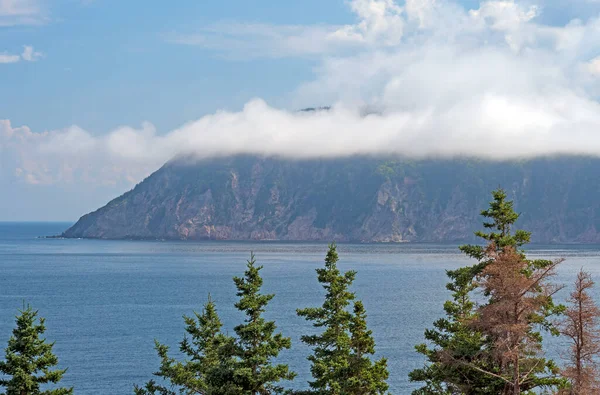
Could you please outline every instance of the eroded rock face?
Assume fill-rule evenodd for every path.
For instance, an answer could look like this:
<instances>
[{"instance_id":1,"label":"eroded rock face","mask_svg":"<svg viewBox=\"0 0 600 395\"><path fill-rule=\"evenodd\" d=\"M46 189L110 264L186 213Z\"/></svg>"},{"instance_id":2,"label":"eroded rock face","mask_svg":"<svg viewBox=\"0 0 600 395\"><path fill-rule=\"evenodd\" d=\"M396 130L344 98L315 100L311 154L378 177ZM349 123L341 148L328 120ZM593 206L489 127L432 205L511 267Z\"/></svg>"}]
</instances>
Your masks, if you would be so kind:
<instances>
[{"instance_id":1,"label":"eroded rock face","mask_svg":"<svg viewBox=\"0 0 600 395\"><path fill-rule=\"evenodd\" d=\"M503 187L515 201L516 209L523 213L518 226L533 232L533 241L600 243L600 159L580 158L549 158L516 163L461 160L437 161L409 161L360 157L334 159L294 160L240 156L195 162L178 160L168 163L130 191L98 210L83 217L62 235L67 237L102 238L110 239L253 240L349 241L366 242L449 242L472 240L472 231L481 228L480 211L486 208L492 189Z\"/></svg>"}]
</instances>

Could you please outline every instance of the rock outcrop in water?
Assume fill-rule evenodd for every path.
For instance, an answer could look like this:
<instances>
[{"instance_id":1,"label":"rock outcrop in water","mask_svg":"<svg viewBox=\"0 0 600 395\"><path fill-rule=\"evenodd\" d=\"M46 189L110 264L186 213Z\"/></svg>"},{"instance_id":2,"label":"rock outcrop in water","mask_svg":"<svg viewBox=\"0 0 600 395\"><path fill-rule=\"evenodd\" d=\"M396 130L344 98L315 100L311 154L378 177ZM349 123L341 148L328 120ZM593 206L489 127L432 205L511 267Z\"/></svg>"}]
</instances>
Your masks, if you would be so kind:
<instances>
[{"instance_id":1,"label":"rock outcrop in water","mask_svg":"<svg viewBox=\"0 0 600 395\"><path fill-rule=\"evenodd\" d=\"M548 243L600 243L600 159L575 157L540 159L516 162L490 162L473 160L421 161L395 160L361 157L303 160L239 156L193 162L182 160L171 161L128 192L96 211L84 216L62 235L69 238L219 240L279 240L387 242L446 242L471 240L473 230L481 227L480 211L488 206L491 190L502 186L515 201L517 211L523 212L518 225L533 232L533 241Z\"/></svg>"}]
</instances>

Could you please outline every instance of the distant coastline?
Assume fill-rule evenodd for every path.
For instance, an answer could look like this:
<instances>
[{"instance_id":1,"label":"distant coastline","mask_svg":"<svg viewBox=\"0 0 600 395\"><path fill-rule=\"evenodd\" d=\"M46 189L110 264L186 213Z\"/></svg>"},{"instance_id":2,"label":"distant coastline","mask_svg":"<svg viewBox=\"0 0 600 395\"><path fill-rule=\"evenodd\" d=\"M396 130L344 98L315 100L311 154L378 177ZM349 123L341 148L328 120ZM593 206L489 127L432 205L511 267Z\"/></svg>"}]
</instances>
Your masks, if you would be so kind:
<instances>
[{"instance_id":1,"label":"distant coastline","mask_svg":"<svg viewBox=\"0 0 600 395\"><path fill-rule=\"evenodd\" d=\"M541 158L523 161L500 162L469 159L413 161L395 157L355 157L299 160L245 155L202 160L178 159L170 161L131 190L95 211L84 216L57 237L120 240L195 240L294 241L374 243L461 243L474 241L473 229L480 229L479 214L487 203L489 191L501 185L507 190L518 211L525 213L518 221L519 226L534 233L532 242L546 244L600 244L600 199L595 198L600 190L600 158L574 156Z\"/></svg>"}]
</instances>

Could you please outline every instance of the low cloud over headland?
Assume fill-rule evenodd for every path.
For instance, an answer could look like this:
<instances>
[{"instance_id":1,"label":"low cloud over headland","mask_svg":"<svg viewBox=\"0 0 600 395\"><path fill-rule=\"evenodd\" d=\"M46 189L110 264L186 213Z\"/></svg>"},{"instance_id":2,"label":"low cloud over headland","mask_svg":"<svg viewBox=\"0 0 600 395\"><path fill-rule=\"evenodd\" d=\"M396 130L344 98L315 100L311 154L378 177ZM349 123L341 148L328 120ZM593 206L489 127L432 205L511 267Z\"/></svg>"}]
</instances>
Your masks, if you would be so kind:
<instances>
[{"instance_id":1,"label":"low cloud over headland","mask_svg":"<svg viewBox=\"0 0 600 395\"><path fill-rule=\"evenodd\" d=\"M34 131L6 120L0 122L0 172L10 172L29 183L55 183L76 181L113 182L117 177L133 183L179 153L202 158L243 153L286 156L295 158L343 156L357 154L399 154L415 158L469 156L493 159L513 159L555 154L600 155L600 13L582 15L559 25L543 18L545 5L522 1L486 1L471 9L448 0L408 0L403 4L389 0L355 0L348 2L358 21L348 26L215 25L196 32L176 33L164 39L180 45L195 45L235 59L249 56L319 58L313 80L298 87L289 95L295 108L276 108L257 97L237 112L220 111L191 121L171 131L157 131L149 121L138 127L125 126L97 135L75 126L49 131ZM332 105L330 110L304 112L297 109L310 105Z\"/></svg>"}]
</instances>

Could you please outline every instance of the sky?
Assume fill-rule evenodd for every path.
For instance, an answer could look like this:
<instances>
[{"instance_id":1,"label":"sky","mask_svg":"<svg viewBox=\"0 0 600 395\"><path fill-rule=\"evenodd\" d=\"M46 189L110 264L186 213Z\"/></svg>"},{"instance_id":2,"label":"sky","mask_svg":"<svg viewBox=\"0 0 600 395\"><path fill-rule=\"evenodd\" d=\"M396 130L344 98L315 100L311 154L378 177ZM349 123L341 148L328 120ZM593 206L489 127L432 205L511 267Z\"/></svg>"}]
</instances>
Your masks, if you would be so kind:
<instances>
[{"instance_id":1,"label":"sky","mask_svg":"<svg viewBox=\"0 0 600 395\"><path fill-rule=\"evenodd\" d=\"M243 153L307 158L370 154L398 154L415 158L471 156L500 160L559 154L600 155L600 0L405 0L267 0L179 1L135 0L0 0L0 221L73 221L133 187L171 158L181 154L205 158ZM298 112L304 107L332 106L330 111Z\"/></svg>"}]
</instances>

